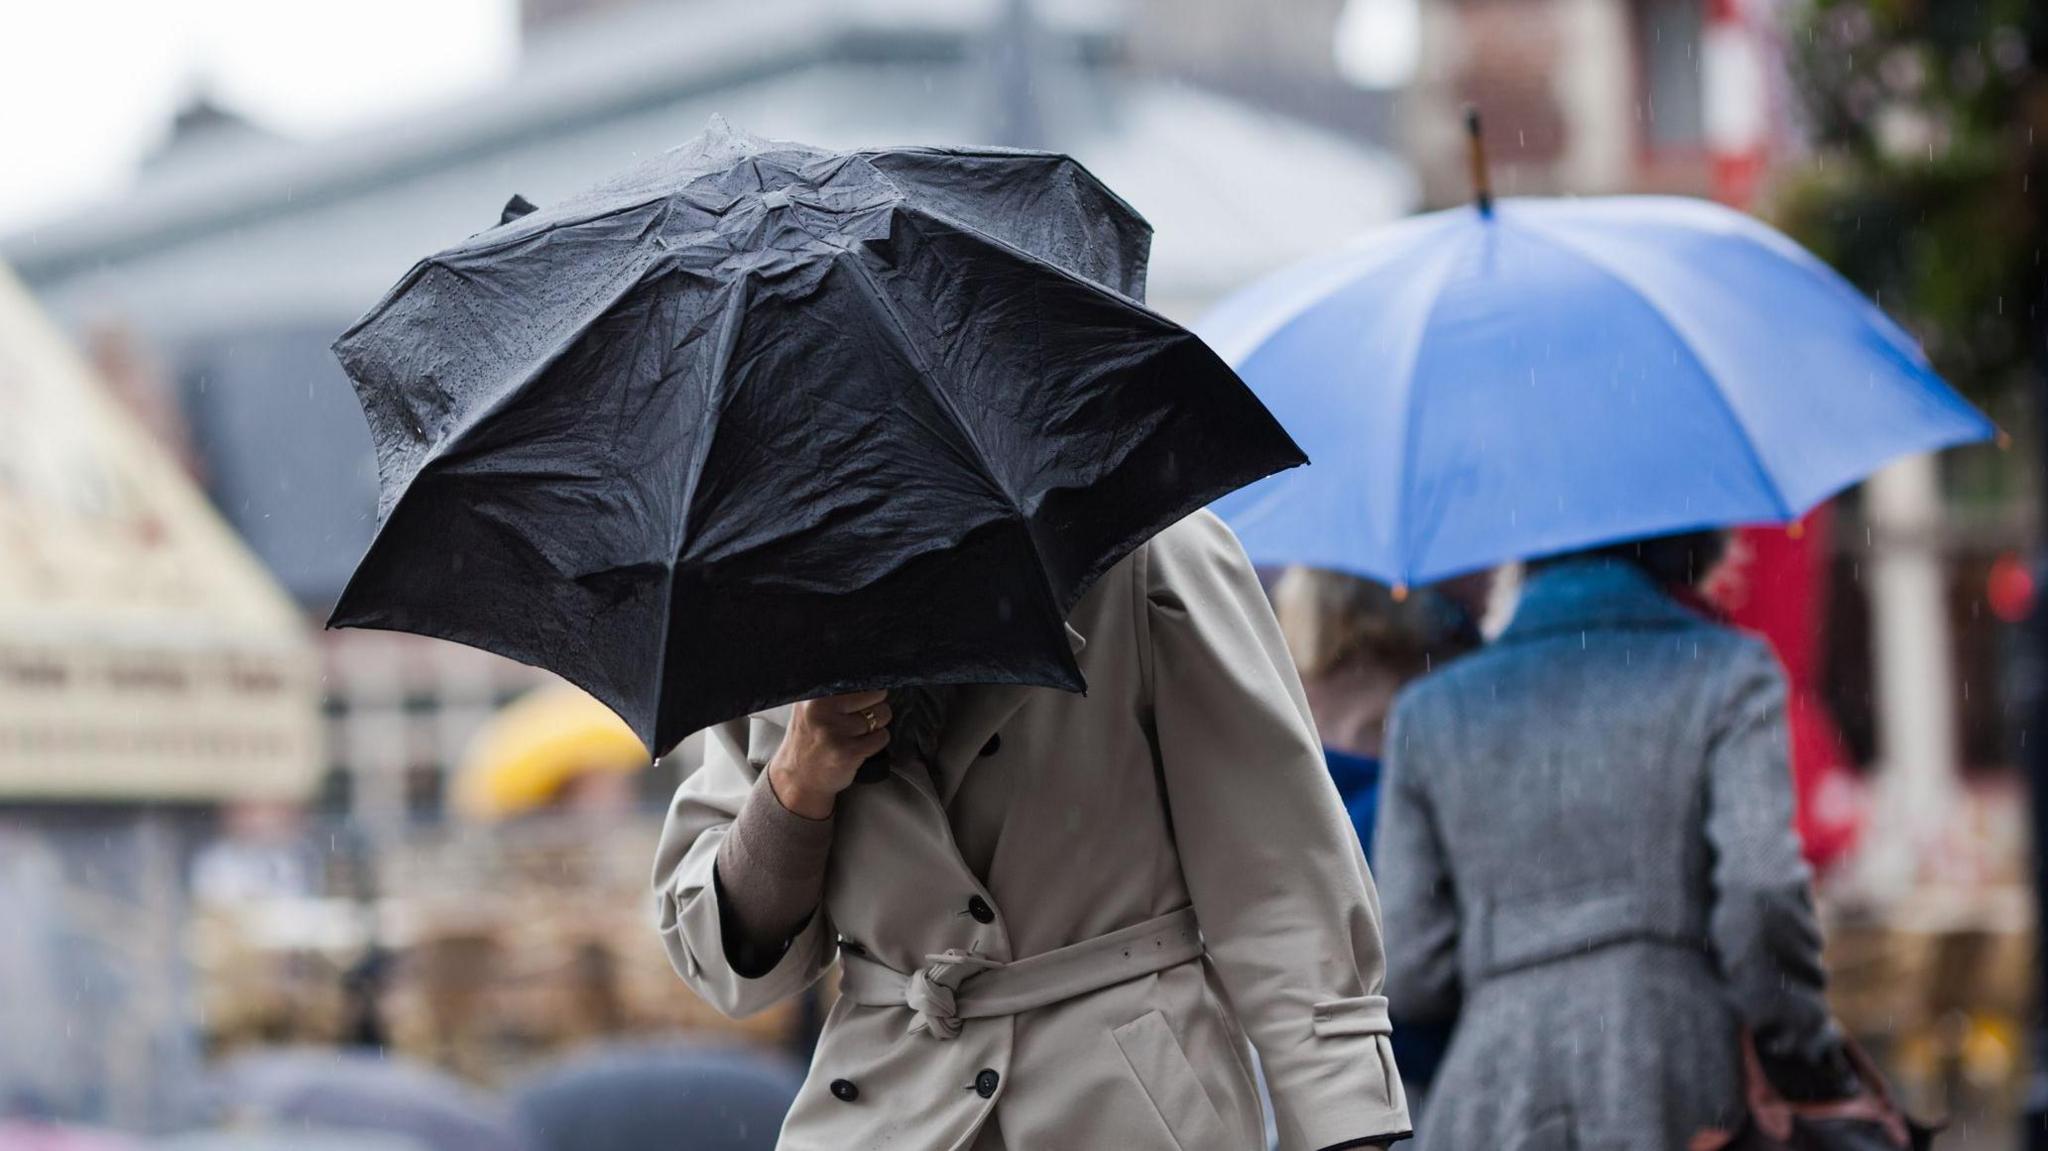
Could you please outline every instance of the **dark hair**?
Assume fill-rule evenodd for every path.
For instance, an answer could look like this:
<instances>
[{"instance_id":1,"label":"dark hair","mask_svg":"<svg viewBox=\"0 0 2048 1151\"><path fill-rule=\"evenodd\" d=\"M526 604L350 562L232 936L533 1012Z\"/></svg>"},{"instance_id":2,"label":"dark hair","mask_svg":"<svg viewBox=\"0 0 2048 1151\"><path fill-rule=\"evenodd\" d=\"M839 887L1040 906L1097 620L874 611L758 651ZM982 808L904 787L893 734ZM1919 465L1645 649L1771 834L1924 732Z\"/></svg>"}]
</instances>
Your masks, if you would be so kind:
<instances>
[{"instance_id":1,"label":"dark hair","mask_svg":"<svg viewBox=\"0 0 2048 1151\"><path fill-rule=\"evenodd\" d=\"M1710 575L1725 556L1731 535L1725 528L1699 531L1635 539L1533 559L1527 564L1532 571L1567 563L1594 560L1616 560L1632 564L1661 586L1694 587Z\"/></svg>"}]
</instances>

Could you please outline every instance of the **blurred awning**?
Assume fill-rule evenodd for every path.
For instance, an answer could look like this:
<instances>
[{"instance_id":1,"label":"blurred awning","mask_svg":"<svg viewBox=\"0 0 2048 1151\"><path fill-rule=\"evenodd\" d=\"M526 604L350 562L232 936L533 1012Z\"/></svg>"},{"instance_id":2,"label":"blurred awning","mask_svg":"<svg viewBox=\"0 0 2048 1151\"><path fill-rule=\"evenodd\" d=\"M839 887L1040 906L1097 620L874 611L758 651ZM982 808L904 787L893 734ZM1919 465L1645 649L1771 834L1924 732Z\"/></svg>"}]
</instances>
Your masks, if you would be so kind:
<instances>
[{"instance_id":1,"label":"blurred awning","mask_svg":"<svg viewBox=\"0 0 2048 1151\"><path fill-rule=\"evenodd\" d=\"M628 725L604 705L576 687L563 685L533 691L501 709L471 740L458 774L456 802L463 814L482 819L499 819L532 812L552 802L564 787L582 775L593 773L635 773L650 765L646 749Z\"/></svg>"},{"instance_id":2,"label":"blurred awning","mask_svg":"<svg viewBox=\"0 0 2048 1151\"><path fill-rule=\"evenodd\" d=\"M317 664L299 613L215 512L179 465L110 394L11 273L0 267L0 800L195 800L304 796L315 781L319 761Z\"/></svg>"}]
</instances>

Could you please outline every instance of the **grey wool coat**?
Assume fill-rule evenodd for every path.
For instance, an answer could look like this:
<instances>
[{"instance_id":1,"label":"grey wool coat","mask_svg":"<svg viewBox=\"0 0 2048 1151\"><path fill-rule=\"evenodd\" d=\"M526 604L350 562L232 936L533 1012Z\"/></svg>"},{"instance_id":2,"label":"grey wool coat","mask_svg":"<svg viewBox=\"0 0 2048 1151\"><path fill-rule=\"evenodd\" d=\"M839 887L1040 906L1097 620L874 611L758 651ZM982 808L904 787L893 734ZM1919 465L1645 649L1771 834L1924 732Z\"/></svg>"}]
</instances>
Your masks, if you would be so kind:
<instances>
[{"instance_id":1,"label":"grey wool coat","mask_svg":"<svg viewBox=\"0 0 2048 1151\"><path fill-rule=\"evenodd\" d=\"M1090 688L1085 695L1016 687L968 687L953 700L933 764L897 763L888 779L844 792L835 815L822 904L772 969L751 978L735 969L724 948L718 850L784 734L782 710L713 728L706 764L678 790L659 849L654 878L660 931L678 973L724 1012L748 1014L800 992L837 964L842 987L780 1141L788 1151L1114 1148L1118 1151L1258 1151L1266 1143L1249 1047L1263 1058L1283 1149L1304 1151L1406 1135L1410 1125L1389 1043L1378 907L1364 860L1327 773L1298 679L1258 580L1227 527L1201 512L1162 532L1109 571L1070 614L1070 637Z\"/></svg>"},{"instance_id":2,"label":"grey wool coat","mask_svg":"<svg viewBox=\"0 0 2048 1151\"><path fill-rule=\"evenodd\" d=\"M1740 1115L1739 1028L1749 1024L1769 1051L1790 1059L1823 1059L1835 1041L1824 999L1819 937L1793 827L1782 671L1765 644L1710 622L1667 597L1631 564L1591 560L1538 570L1508 628L1494 644L1411 686L1397 702L1390 726L1376 861L1384 903L1391 994L1402 1018L1458 1017L1454 1036L1416 1130L1424 1151L1643 1151L1684 1147L1696 1130Z\"/></svg>"}]
</instances>

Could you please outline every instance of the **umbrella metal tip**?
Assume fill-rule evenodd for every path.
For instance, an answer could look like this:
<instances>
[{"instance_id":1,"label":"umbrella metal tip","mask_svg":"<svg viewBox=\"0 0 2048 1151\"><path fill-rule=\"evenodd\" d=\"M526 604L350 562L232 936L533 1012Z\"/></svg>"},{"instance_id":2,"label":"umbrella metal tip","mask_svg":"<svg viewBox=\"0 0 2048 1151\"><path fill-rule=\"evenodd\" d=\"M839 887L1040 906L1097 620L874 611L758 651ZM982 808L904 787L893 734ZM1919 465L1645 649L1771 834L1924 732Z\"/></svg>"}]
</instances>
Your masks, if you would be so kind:
<instances>
[{"instance_id":1,"label":"umbrella metal tip","mask_svg":"<svg viewBox=\"0 0 2048 1151\"><path fill-rule=\"evenodd\" d=\"M1470 177L1475 205L1482 216L1490 218L1493 214L1494 199L1484 144L1481 115L1476 104L1468 104L1465 109L1465 120Z\"/></svg>"},{"instance_id":2,"label":"umbrella metal tip","mask_svg":"<svg viewBox=\"0 0 2048 1151\"><path fill-rule=\"evenodd\" d=\"M1803 521L1793 521L1786 526L1786 533L1789 538L1795 540L1803 538L1805 531L1805 527Z\"/></svg>"},{"instance_id":3,"label":"umbrella metal tip","mask_svg":"<svg viewBox=\"0 0 2048 1151\"><path fill-rule=\"evenodd\" d=\"M1395 583L1391 589L1391 595L1394 601L1398 603L1407 601L1409 594L1409 586L1405 583Z\"/></svg>"}]
</instances>

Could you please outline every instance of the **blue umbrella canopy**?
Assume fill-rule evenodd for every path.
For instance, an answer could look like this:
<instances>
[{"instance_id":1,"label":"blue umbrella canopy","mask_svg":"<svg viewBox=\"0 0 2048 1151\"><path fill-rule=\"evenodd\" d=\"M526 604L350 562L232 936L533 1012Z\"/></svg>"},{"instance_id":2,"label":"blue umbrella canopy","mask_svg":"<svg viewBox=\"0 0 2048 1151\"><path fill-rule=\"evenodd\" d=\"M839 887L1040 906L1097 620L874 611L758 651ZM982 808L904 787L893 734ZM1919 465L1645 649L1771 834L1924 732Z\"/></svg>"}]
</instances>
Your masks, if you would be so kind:
<instances>
[{"instance_id":1,"label":"blue umbrella canopy","mask_svg":"<svg viewBox=\"0 0 2048 1151\"><path fill-rule=\"evenodd\" d=\"M1196 328L1278 417L1314 462L1226 496L1215 505L1258 562L1324 566L1399 584L1423 583L1520 558L1631 538L1734 524L1790 520L1897 457L1987 438L1994 427L1937 376L1913 339L1839 276L1786 237L1745 215L1702 200L1650 197L1511 201L1414 217L1259 282L1218 306Z\"/></svg>"}]
</instances>

